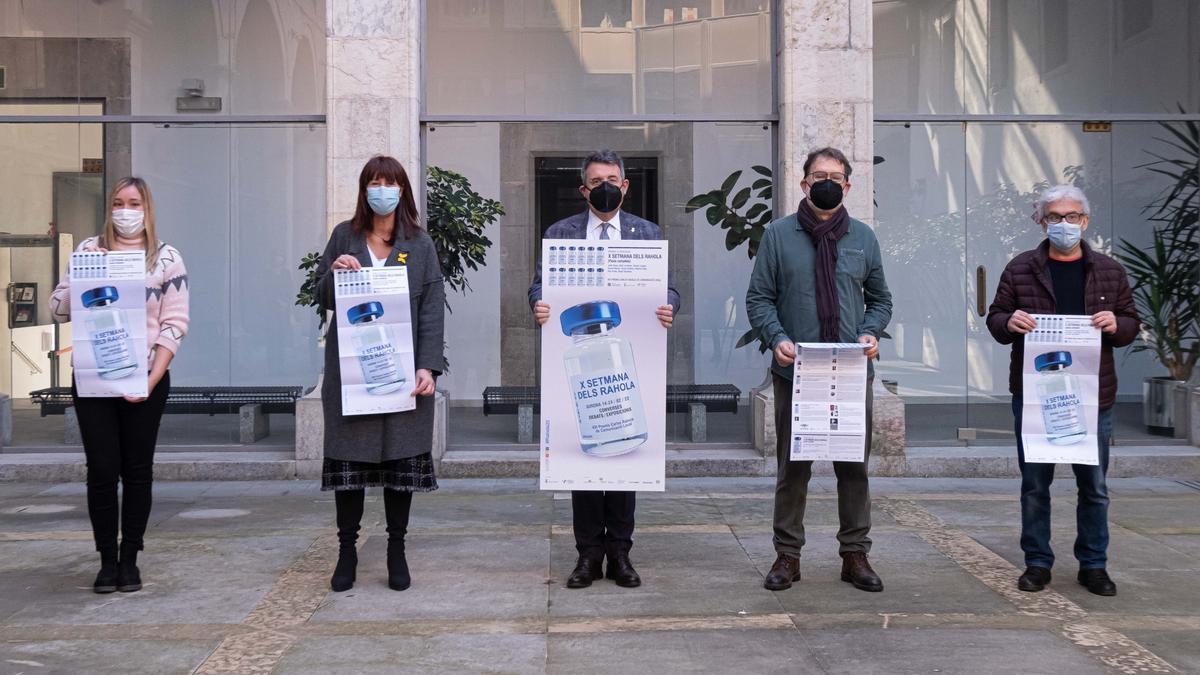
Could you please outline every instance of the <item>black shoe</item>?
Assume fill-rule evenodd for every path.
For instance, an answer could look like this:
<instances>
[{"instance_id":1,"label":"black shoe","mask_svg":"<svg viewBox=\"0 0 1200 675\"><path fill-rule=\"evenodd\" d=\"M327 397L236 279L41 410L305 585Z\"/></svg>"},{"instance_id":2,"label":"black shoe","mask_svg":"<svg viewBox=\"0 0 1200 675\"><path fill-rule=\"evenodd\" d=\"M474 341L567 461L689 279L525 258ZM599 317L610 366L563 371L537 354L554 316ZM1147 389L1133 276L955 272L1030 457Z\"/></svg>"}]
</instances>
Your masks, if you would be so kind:
<instances>
[{"instance_id":1,"label":"black shoe","mask_svg":"<svg viewBox=\"0 0 1200 675\"><path fill-rule=\"evenodd\" d=\"M118 555L115 549L110 552L101 552L101 568L95 579L93 586L93 592L100 594L105 594L117 591L118 577Z\"/></svg>"},{"instance_id":2,"label":"black shoe","mask_svg":"<svg viewBox=\"0 0 1200 675\"><path fill-rule=\"evenodd\" d=\"M388 584L393 591L402 591L408 589L411 584L411 578L405 554L405 544L403 540L395 541L389 540L387 552Z\"/></svg>"},{"instance_id":3,"label":"black shoe","mask_svg":"<svg viewBox=\"0 0 1200 675\"><path fill-rule=\"evenodd\" d=\"M1115 584L1111 579L1104 568L1094 568L1092 569L1081 569L1078 574L1078 580L1080 584L1086 587L1088 591L1094 594L1102 596L1115 596L1118 592Z\"/></svg>"},{"instance_id":4,"label":"black shoe","mask_svg":"<svg viewBox=\"0 0 1200 675\"><path fill-rule=\"evenodd\" d=\"M641 581L640 577L632 565L627 553L617 553L615 557L609 556L606 577L612 580L619 586L627 588L633 588L641 585Z\"/></svg>"},{"instance_id":5,"label":"black shoe","mask_svg":"<svg viewBox=\"0 0 1200 675\"><path fill-rule=\"evenodd\" d=\"M843 562L841 580L851 584L857 589L869 592L881 592L883 588L882 580L869 564L867 553L859 551L842 553Z\"/></svg>"},{"instance_id":6,"label":"black shoe","mask_svg":"<svg viewBox=\"0 0 1200 675\"><path fill-rule=\"evenodd\" d=\"M351 589L356 580L357 550L355 545L339 547L339 554L337 563L330 582L331 589L335 592L343 592Z\"/></svg>"},{"instance_id":7,"label":"black shoe","mask_svg":"<svg viewBox=\"0 0 1200 675\"><path fill-rule=\"evenodd\" d=\"M137 566L138 547L122 542L117 569L117 590L124 593L140 591L142 587L140 572Z\"/></svg>"},{"instance_id":8,"label":"black shoe","mask_svg":"<svg viewBox=\"0 0 1200 675\"><path fill-rule=\"evenodd\" d=\"M1038 592L1044 589L1047 584L1051 581L1051 569L1039 566L1028 566L1025 571L1019 578L1017 583L1019 590L1029 592Z\"/></svg>"},{"instance_id":9,"label":"black shoe","mask_svg":"<svg viewBox=\"0 0 1200 675\"><path fill-rule=\"evenodd\" d=\"M600 559L595 559L580 555L577 561L576 567L568 578L566 584L567 588L577 589L589 587L595 580L603 577L602 562Z\"/></svg>"},{"instance_id":10,"label":"black shoe","mask_svg":"<svg viewBox=\"0 0 1200 675\"><path fill-rule=\"evenodd\" d=\"M799 558L783 553L778 553L777 558L764 580L764 589L775 591L785 590L791 587L793 582L800 580L801 576Z\"/></svg>"}]
</instances>

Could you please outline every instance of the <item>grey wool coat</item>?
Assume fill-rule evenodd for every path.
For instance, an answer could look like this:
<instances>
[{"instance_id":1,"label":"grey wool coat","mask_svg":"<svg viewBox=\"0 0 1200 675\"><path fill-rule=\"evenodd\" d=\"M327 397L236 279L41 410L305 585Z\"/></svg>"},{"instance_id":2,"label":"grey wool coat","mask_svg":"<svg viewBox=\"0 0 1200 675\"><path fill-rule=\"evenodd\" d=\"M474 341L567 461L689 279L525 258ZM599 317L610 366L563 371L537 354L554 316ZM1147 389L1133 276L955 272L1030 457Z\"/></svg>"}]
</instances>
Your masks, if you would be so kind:
<instances>
[{"instance_id":1,"label":"grey wool coat","mask_svg":"<svg viewBox=\"0 0 1200 675\"><path fill-rule=\"evenodd\" d=\"M326 335L324 377L322 391L324 418L324 454L326 458L374 463L416 456L431 451L434 419L433 396L418 396L415 411L375 415L343 416L341 406L341 382L337 322L333 320ZM422 230L414 238L403 240L398 238L384 266L406 265L409 285L415 369L429 369L437 376L444 370L443 339L445 299L442 271L433 240ZM316 270L319 280L317 299L321 310L335 310L332 264L342 254L354 255L365 268L372 265L365 238L354 232L350 220L335 227Z\"/></svg>"}]
</instances>

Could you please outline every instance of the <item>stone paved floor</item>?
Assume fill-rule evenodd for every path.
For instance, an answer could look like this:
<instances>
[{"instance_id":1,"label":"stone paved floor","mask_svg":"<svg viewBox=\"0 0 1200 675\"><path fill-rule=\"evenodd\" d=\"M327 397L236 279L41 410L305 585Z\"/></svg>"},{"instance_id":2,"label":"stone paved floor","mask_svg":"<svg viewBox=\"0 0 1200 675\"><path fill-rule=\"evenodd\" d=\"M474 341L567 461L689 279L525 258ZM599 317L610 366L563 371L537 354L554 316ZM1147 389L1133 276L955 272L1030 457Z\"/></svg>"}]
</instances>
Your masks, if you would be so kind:
<instances>
[{"instance_id":1,"label":"stone paved floor","mask_svg":"<svg viewBox=\"0 0 1200 675\"><path fill-rule=\"evenodd\" d=\"M98 563L91 545L82 485L0 484L0 673L109 672L577 672L1074 673L1200 672L1200 491L1171 480L1113 479L1111 570L1121 592L1115 599L1092 596L1074 582L1072 499L1067 481L1056 485L1055 541L1063 558L1049 591L1030 595L1014 590L1018 569L1016 481L974 479L874 479L874 562L886 585L884 593L865 594L838 580L835 491L832 479L814 479L803 580L787 592L765 592L760 582L772 559L770 479L688 479L670 481L667 494L639 495L638 532L633 558L645 582L640 589L622 589L607 581L581 591L562 587L574 561L568 496L536 492L533 481L446 480L438 493L416 496L409 548L414 584L402 594L386 588L381 499L370 496L357 585L349 592L331 595L326 585L335 555L332 497L309 482L160 483L142 567L146 588L135 594L94 595L89 588Z\"/></svg>"}]
</instances>

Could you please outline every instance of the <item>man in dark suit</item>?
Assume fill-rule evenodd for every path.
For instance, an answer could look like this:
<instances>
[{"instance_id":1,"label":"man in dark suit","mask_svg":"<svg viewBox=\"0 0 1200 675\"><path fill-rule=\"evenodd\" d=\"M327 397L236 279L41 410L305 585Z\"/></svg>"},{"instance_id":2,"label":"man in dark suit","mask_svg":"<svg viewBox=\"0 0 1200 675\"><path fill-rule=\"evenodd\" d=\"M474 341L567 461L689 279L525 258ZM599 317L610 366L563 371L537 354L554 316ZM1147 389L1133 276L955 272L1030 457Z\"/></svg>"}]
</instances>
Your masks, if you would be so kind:
<instances>
[{"instance_id":1,"label":"man in dark suit","mask_svg":"<svg viewBox=\"0 0 1200 675\"><path fill-rule=\"evenodd\" d=\"M637 587L642 583L629 558L634 526L635 491L572 491L573 527L579 557L575 568L567 580L567 588L584 588L603 576L602 561L608 557L607 577L623 587ZM629 185L620 156L609 149L588 154L581 170L583 183L578 190L589 203L588 210L555 223L546 232L543 238L554 239L609 240L663 240L662 232L657 225L620 209ZM550 306L541 299L541 271L539 262L528 295L530 307L539 326L550 318ZM680 305L679 295L672 284L668 284L667 303L656 308L656 317L665 328L670 328Z\"/></svg>"}]
</instances>

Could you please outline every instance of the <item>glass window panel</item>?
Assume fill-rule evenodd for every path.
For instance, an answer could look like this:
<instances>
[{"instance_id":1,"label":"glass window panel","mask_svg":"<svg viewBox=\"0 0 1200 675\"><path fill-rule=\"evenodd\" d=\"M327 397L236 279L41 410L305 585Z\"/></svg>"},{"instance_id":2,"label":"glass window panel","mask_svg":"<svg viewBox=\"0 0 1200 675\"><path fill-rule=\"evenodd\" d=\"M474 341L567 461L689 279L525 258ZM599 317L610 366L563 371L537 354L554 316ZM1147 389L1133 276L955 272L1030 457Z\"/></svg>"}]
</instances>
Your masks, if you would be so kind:
<instances>
[{"instance_id":1,"label":"glass window panel","mask_svg":"<svg viewBox=\"0 0 1200 675\"><path fill-rule=\"evenodd\" d=\"M426 2L426 113L438 115L476 115L697 114L705 112L756 115L773 115L771 73L773 27L768 3L744 4L737 10L714 13L712 3L632 3L627 0L577 4L547 0L527 0L523 3L483 3L464 15L458 3ZM723 85L733 78L719 69L737 68L737 76L751 81L734 89ZM661 21L664 15L674 15L673 21Z\"/></svg>"},{"instance_id":2,"label":"glass window panel","mask_svg":"<svg viewBox=\"0 0 1200 675\"><path fill-rule=\"evenodd\" d=\"M875 106L878 112L888 114L1024 114L1157 113L1174 111L1179 104L1192 111L1200 108L1200 0L1147 0L1143 2L1072 0L990 0L986 3L957 0L876 0L874 7Z\"/></svg>"},{"instance_id":3,"label":"glass window panel","mask_svg":"<svg viewBox=\"0 0 1200 675\"><path fill-rule=\"evenodd\" d=\"M581 160L590 151L608 146L623 154L630 186L623 209L659 223L671 243L671 266L683 306L674 328L668 334L668 381L677 384L732 384L742 391L739 412L708 414L708 442L750 445L749 391L764 381L767 358L753 346L734 350L733 346L748 327L744 311L744 295L751 265L744 248L725 250L725 230L709 225L703 213L687 214L682 207L694 194L716 188L732 171L743 171L746 186L759 176L749 171L752 165L772 166L772 129L762 124L455 123L426 125L427 163L464 174L479 194L502 201L507 214L486 230L493 243L484 266L468 275L472 290L464 295L451 295L446 329L450 370L439 382L451 395L449 446L458 450L519 449L516 415L482 415L482 393L487 386L538 386L540 375L539 331L531 320L526 296L540 244L540 235L551 223L588 208L579 193ZM688 414L680 412L668 416L669 443L691 444ZM479 335L494 335L499 324L499 338L479 340Z\"/></svg>"}]
</instances>

